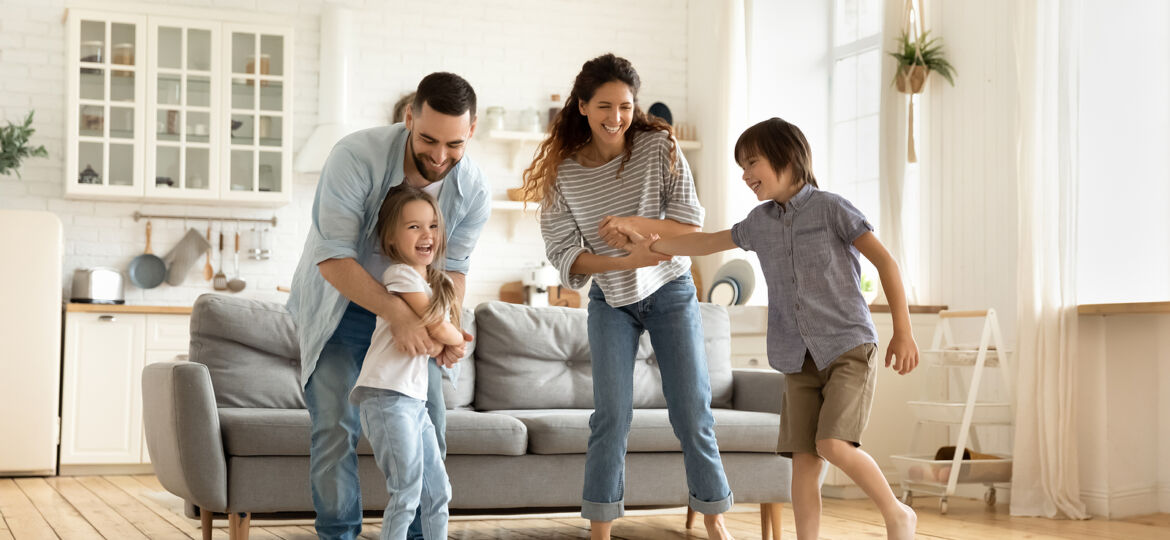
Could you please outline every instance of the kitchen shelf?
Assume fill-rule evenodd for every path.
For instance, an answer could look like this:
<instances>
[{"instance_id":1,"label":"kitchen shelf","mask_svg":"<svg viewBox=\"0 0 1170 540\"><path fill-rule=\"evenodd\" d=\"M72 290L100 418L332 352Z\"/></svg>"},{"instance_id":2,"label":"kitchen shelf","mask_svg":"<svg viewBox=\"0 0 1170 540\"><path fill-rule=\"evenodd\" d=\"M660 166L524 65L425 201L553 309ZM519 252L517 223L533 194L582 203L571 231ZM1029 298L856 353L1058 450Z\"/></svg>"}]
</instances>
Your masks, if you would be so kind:
<instances>
[{"instance_id":1,"label":"kitchen shelf","mask_svg":"<svg viewBox=\"0 0 1170 540\"><path fill-rule=\"evenodd\" d=\"M546 139L547 133L542 131L538 132L514 130L504 130L496 129L487 132L486 139L495 141L508 143L512 145L511 169L515 171L521 170L524 165L523 160L532 156L523 153L524 146L537 144ZM701 142L696 140L678 140L678 148L682 150L698 150L702 148Z\"/></svg>"}]
</instances>

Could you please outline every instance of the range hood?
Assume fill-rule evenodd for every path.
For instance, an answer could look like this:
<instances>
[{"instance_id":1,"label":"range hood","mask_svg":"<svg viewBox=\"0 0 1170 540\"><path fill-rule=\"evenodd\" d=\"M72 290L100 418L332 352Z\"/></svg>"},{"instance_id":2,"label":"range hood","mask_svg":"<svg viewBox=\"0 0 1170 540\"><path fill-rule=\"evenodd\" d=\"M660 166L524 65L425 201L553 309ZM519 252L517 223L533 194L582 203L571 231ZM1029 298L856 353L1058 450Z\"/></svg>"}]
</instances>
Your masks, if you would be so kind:
<instances>
[{"instance_id":1,"label":"range hood","mask_svg":"<svg viewBox=\"0 0 1170 540\"><path fill-rule=\"evenodd\" d=\"M333 146L342 138L362 127L347 123L348 114L347 102L350 67L356 56L351 35L354 30L354 11L328 2L322 9L320 35L318 123L307 141L298 153L294 162L294 171L302 173L320 172Z\"/></svg>"}]
</instances>

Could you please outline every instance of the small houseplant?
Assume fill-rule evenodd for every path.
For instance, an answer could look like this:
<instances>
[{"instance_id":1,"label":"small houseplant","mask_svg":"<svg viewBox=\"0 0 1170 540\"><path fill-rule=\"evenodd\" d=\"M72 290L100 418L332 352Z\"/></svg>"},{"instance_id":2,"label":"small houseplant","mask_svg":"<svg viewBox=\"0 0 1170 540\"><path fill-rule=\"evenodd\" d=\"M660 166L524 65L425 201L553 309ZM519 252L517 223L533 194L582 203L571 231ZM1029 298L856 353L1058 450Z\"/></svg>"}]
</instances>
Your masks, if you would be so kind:
<instances>
[{"instance_id":1,"label":"small houseplant","mask_svg":"<svg viewBox=\"0 0 1170 540\"><path fill-rule=\"evenodd\" d=\"M911 94L921 93L927 76L932 72L937 72L953 86L954 82L955 69L945 58L939 38L930 38L928 30L912 40L908 32L903 31L897 41L898 50L887 53L898 61L898 69L893 81L898 91Z\"/></svg>"},{"instance_id":2,"label":"small houseplant","mask_svg":"<svg viewBox=\"0 0 1170 540\"><path fill-rule=\"evenodd\" d=\"M861 291L866 304L872 304L878 295L878 292L872 279L863 273L860 277L859 287Z\"/></svg>"},{"instance_id":3,"label":"small houseplant","mask_svg":"<svg viewBox=\"0 0 1170 540\"><path fill-rule=\"evenodd\" d=\"M19 166L24 158L31 157L47 157L48 154L44 146L31 147L28 143L35 130L31 126L35 112L30 111L23 124L14 124L9 122L7 126L0 127L0 176L14 173L20 178Z\"/></svg>"}]
</instances>

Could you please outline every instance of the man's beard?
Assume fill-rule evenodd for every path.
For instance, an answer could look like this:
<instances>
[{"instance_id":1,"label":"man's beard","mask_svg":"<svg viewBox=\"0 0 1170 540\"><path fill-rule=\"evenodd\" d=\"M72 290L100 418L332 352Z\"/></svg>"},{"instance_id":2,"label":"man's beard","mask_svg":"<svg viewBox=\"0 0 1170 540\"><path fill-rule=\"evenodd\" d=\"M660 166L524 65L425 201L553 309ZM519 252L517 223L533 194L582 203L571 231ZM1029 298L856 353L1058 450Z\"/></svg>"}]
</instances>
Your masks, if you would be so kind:
<instances>
[{"instance_id":1,"label":"man's beard","mask_svg":"<svg viewBox=\"0 0 1170 540\"><path fill-rule=\"evenodd\" d=\"M413 152L413 142L410 140L410 147L408 150L420 175L429 183L434 183L441 180L454 168L455 160L448 160L451 165L440 173L433 172L430 168L425 165L424 158Z\"/></svg>"}]
</instances>

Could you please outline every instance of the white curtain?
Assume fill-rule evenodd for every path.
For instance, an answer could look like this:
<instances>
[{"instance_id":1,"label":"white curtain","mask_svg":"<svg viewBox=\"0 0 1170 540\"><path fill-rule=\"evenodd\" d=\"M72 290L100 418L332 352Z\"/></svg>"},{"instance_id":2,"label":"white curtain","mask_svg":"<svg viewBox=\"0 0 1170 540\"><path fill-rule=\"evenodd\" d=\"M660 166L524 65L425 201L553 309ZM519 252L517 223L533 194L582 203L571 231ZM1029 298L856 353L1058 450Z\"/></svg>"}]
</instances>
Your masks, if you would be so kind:
<instances>
[{"instance_id":1,"label":"white curtain","mask_svg":"<svg viewBox=\"0 0 1170 540\"><path fill-rule=\"evenodd\" d=\"M701 137L702 151L686 155L690 163L702 203L706 210L705 231L716 231L728 228L744 216L731 214L729 201L733 184L741 174L732 155L734 145L742 131L748 127L747 119L748 87L745 0L730 0L715 2L692 0L688 5L689 30L688 69L688 82L690 113ZM723 252L696 259L706 287L711 285L709 281L731 252Z\"/></svg>"},{"instance_id":2,"label":"white curtain","mask_svg":"<svg viewBox=\"0 0 1170 540\"><path fill-rule=\"evenodd\" d=\"M1080 1L1033 0L1018 3L1015 32L1019 86L1018 165L1019 238L1018 245L1018 375L1011 513L1017 515L1083 519L1088 516L1080 496L1076 426L1076 255L1078 80Z\"/></svg>"},{"instance_id":3,"label":"white curtain","mask_svg":"<svg viewBox=\"0 0 1170 540\"><path fill-rule=\"evenodd\" d=\"M907 257L904 211L906 192L908 129L907 115L910 96L899 92L890 84L898 69L898 61L886 54L882 54L881 83L881 104L879 120L880 141L879 147L880 199L881 230L878 235L902 271L907 301L912 304L918 302L914 276L917 272ZM885 0L881 40L883 51L890 51L903 28L906 4L905 0ZM876 302L885 303L884 290ZM920 102L916 112L920 112L922 108Z\"/></svg>"}]
</instances>

